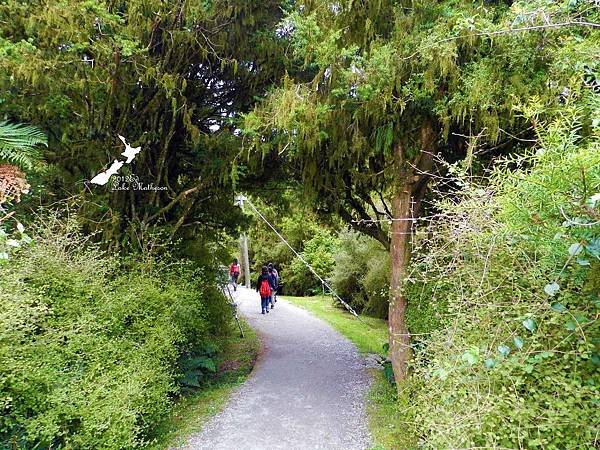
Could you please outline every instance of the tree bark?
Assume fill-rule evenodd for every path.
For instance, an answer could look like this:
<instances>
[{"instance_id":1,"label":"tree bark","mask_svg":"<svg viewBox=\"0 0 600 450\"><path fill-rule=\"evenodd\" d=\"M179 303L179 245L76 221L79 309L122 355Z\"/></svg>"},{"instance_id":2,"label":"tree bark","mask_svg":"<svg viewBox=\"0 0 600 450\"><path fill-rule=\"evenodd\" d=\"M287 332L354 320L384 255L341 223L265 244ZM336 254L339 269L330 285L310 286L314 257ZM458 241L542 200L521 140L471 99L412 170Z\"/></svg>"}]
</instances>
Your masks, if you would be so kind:
<instances>
[{"instance_id":1,"label":"tree bark","mask_svg":"<svg viewBox=\"0 0 600 450\"><path fill-rule=\"evenodd\" d=\"M403 145L399 144L394 148L394 160L396 171L395 191L392 202L392 209L393 221L391 229L390 255L391 265L389 316L389 350L395 381L399 382L407 378L409 363L412 357L412 349L410 345L410 336L406 320L407 299L403 292L403 286L411 256L411 240L413 229L413 219L419 216L421 203L433 165L433 159L436 150L435 145L436 136L432 124L428 122L422 126L420 136L420 153L413 161L405 161Z\"/></svg>"},{"instance_id":2,"label":"tree bark","mask_svg":"<svg viewBox=\"0 0 600 450\"><path fill-rule=\"evenodd\" d=\"M410 186L406 185L399 185L392 201L392 211L394 219L391 229L391 244L390 249L391 269L389 315L389 350L394 376L397 382L405 379L408 373L408 363L412 357L412 353L406 318L407 299L402 292L402 287L410 257L410 241L412 225L411 218L411 201L412 197Z\"/></svg>"}]
</instances>

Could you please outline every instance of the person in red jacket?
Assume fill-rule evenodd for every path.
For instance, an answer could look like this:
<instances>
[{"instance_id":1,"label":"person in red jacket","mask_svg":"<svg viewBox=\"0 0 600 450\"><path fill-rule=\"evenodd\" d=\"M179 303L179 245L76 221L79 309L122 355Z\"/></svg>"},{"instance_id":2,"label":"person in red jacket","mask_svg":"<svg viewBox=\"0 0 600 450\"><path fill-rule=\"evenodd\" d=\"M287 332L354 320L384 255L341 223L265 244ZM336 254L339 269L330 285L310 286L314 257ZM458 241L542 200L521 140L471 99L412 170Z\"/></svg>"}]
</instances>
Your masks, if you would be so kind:
<instances>
[{"instance_id":1,"label":"person in red jacket","mask_svg":"<svg viewBox=\"0 0 600 450\"><path fill-rule=\"evenodd\" d=\"M230 279L235 291L237 290L238 278L240 274L240 264L239 264L237 259L234 259L231 265L230 266L229 275L230 273Z\"/></svg>"},{"instance_id":2,"label":"person in red jacket","mask_svg":"<svg viewBox=\"0 0 600 450\"><path fill-rule=\"evenodd\" d=\"M261 273L257 279L256 288L260 295L261 299L261 304L262 314L269 313L269 305L272 293L273 288L273 284L272 277L269 273L267 266L262 266Z\"/></svg>"}]
</instances>

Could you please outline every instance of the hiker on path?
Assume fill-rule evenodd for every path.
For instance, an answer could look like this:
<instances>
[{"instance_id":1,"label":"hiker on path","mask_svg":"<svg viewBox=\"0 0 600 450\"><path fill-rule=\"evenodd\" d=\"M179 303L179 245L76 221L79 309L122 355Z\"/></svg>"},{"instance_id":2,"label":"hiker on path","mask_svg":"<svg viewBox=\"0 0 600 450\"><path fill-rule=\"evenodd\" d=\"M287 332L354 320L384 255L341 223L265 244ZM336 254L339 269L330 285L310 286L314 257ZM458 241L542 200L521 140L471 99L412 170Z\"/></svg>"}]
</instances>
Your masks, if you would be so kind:
<instances>
[{"instance_id":1,"label":"hiker on path","mask_svg":"<svg viewBox=\"0 0 600 450\"><path fill-rule=\"evenodd\" d=\"M263 266L260 274L257 280L256 288L259 293L261 298L261 302L262 314L268 313L270 300L273 288L272 281L273 283L273 277L269 273L267 266Z\"/></svg>"},{"instance_id":2,"label":"hiker on path","mask_svg":"<svg viewBox=\"0 0 600 450\"><path fill-rule=\"evenodd\" d=\"M237 259L234 259L231 265L230 266L229 275L230 273L230 279L235 291L237 290L238 278L240 274L240 264L239 264Z\"/></svg>"},{"instance_id":3,"label":"hiker on path","mask_svg":"<svg viewBox=\"0 0 600 450\"><path fill-rule=\"evenodd\" d=\"M274 268L272 263L269 263L267 267L268 267L268 270L270 278L271 278L272 292L270 299L271 308L274 308L274 302L278 301L276 299L277 291L279 283L278 273L277 272Z\"/></svg>"}]
</instances>

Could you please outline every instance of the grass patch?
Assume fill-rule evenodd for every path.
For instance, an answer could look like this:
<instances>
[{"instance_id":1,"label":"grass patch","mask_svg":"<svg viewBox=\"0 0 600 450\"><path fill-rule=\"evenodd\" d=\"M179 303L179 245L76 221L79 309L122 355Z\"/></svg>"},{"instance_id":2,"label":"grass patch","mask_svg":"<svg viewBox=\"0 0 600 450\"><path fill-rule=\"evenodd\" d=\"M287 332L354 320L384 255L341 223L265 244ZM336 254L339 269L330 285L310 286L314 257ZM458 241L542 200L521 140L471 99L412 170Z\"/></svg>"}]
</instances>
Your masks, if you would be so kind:
<instances>
[{"instance_id":1,"label":"grass patch","mask_svg":"<svg viewBox=\"0 0 600 450\"><path fill-rule=\"evenodd\" d=\"M418 446L416 434L410 421L411 410L407 392L399 396L396 387L387 380L381 371L373 370L373 382L367 396L367 410L369 421L369 425L375 444L372 450L416 450Z\"/></svg>"},{"instance_id":2,"label":"grass patch","mask_svg":"<svg viewBox=\"0 0 600 450\"><path fill-rule=\"evenodd\" d=\"M260 349L259 339L255 331L244 321L240 318L245 337L241 338L237 330L226 342L222 353L218 360L218 371L214 378L195 391L187 390L175 407L170 417L158 426L155 433L158 437L154 443L147 448L154 450L160 450L183 444L188 436L201 430L202 426L213 416L222 410L233 391L245 381L253 368Z\"/></svg>"},{"instance_id":3,"label":"grass patch","mask_svg":"<svg viewBox=\"0 0 600 450\"><path fill-rule=\"evenodd\" d=\"M398 399L396 387L389 383L381 371L372 369L373 381L367 397L367 410L370 430L375 443L373 450L407 450L415 448L413 434L402 425L406 418L403 413L402 401ZM285 296L284 298L293 304L309 311L326 322L356 345L361 354L370 353L383 354L383 344L388 341L388 327L387 322L381 319L365 316L360 317L367 325L363 324L345 310L333 304L330 297L321 296L307 297L297 297Z\"/></svg>"}]
</instances>

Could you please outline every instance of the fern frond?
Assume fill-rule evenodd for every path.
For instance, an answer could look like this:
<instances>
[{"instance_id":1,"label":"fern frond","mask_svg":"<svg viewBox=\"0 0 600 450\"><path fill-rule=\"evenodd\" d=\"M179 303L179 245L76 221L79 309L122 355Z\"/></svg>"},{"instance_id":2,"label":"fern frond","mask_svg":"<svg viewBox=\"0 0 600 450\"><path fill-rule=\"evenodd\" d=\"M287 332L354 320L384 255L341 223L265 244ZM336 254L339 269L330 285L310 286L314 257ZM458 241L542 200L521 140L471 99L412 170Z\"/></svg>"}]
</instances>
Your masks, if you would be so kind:
<instances>
[{"instance_id":1,"label":"fern frond","mask_svg":"<svg viewBox=\"0 0 600 450\"><path fill-rule=\"evenodd\" d=\"M38 147L40 145L47 145L47 137L39 128L29 125L9 123L3 120L0 124L0 159L17 165L24 169L30 170L42 160Z\"/></svg>"}]
</instances>

